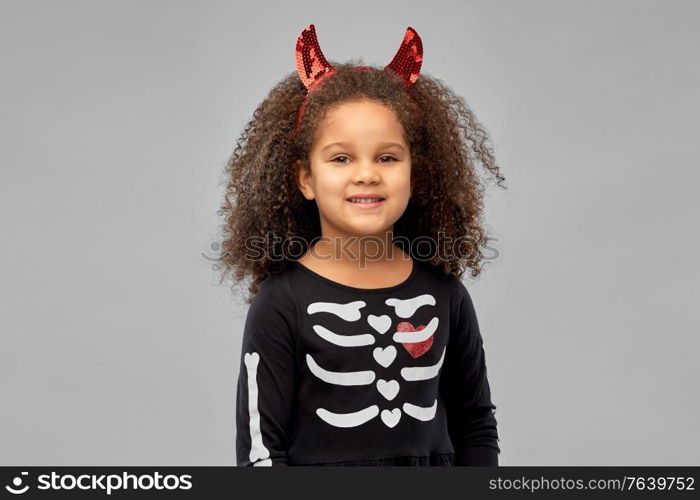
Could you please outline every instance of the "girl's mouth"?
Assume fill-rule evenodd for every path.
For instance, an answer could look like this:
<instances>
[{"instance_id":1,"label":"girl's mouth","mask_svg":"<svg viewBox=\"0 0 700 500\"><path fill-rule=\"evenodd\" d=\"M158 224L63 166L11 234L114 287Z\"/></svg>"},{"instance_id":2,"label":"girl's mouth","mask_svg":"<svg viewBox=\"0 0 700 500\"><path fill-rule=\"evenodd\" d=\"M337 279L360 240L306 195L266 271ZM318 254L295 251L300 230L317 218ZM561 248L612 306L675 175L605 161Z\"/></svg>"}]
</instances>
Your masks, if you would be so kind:
<instances>
[{"instance_id":1,"label":"girl's mouth","mask_svg":"<svg viewBox=\"0 0 700 500\"><path fill-rule=\"evenodd\" d=\"M352 205L360 209L369 209L376 208L380 206L384 203L385 199L381 198L351 198L346 200Z\"/></svg>"}]
</instances>

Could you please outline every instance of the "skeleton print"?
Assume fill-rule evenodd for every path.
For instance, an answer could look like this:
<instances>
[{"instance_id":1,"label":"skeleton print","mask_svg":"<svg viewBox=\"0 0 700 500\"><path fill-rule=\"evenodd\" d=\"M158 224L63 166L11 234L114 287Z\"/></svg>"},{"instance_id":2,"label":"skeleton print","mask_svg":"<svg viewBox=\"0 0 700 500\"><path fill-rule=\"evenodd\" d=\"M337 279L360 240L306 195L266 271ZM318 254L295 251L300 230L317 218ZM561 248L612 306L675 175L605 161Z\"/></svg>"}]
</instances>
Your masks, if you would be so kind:
<instances>
[{"instance_id":1,"label":"skeleton print","mask_svg":"<svg viewBox=\"0 0 700 500\"><path fill-rule=\"evenodd\" d=\"M363 301L355 301L343 304L330 302L313 302L306 309L307 314L312 315L322 312L330 313L347 322L359 333L349 335L336 333L320 324L313 324L313 331L328 342L341 347L355 347L373 345L390 331L392 324L396 325L391 335L392 345L374 348L371 359L367 360L367 369L359 371L333 371L320 366L311 354L306 354L306 361L311 372L319 379L329 384L348 386L362 385L373 387L384 401L394 401L400 392L402 383L426 380L437 377L443 362L445 346L437 364L403 367L400 373L402 380L386 380L378 377L374 367L375 363L387 369L397 358L397 346L404 349L414 358L418 358L430 349L439 323L438 317L433 317L427 325L414 326L408 321L395 321L393 317L411 319L418 308L425 306L435 306L436 300L431 294L423 294L409 299L388 298L385 302L392 313L378 316L370 314L363 317L362 310L367 304ZM437 397L431 406L425 407L406 401L401 405L381 409L377 403L350 413L338 413L323 407L316 409L317 415L327 424L337 427L357 427L379 416L387 427L394 428L404 414L423 422L434 418L437 406ZM324 320L319 316L319 323Z\"/></svg>"},{"instance_id":2,"label":"skeleton print","mask_svg":"<svg viewBox=\"0 0 700 500\"><path fill-rule=\"evenodd\" d=\"M237 398L237 455L239 464L261 466L313 463L356 463L379 457L393 457L405 461L452 463L455 452L447 423L450 398L458 398L454 407L470 409L453 432L471 432L482 450L487 439L495 439L495 425L485 410L490 407L490 394L480 351L481 342L471 302L466 303L466 291L459 282L440 279L416 262L417 269L403 285L367 291L344 286L318 276L300 265L262 285L246 316ZM459 434L457 441L465 449L471 438ZM469 418L478 423L469 428Z\"/></svg>"}]
</instances>

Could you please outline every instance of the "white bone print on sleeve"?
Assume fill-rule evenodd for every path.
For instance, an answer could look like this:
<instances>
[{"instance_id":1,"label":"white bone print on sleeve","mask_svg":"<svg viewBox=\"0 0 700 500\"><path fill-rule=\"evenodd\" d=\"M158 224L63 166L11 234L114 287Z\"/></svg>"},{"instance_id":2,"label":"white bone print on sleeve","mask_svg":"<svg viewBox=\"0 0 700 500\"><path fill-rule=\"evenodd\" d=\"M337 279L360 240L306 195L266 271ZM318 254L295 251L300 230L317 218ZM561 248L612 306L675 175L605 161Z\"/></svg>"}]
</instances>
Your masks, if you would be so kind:
<instances>
[{"instance_id":1,"label":"white bone print on sleeve","mask_svg":"<svg viewBox=\"0 0 700 500\"><path fill-rule=\"evenodd\" d=\"M245 354L244 360L247 372L249 410L250 420L249 425L251 441L251 446L249 458L253 466L272 466L269 451L264 445L260 428L260 416L258 410L258 397L257 370L260 358L257 352Z\"/></svg>"}]
</instances>

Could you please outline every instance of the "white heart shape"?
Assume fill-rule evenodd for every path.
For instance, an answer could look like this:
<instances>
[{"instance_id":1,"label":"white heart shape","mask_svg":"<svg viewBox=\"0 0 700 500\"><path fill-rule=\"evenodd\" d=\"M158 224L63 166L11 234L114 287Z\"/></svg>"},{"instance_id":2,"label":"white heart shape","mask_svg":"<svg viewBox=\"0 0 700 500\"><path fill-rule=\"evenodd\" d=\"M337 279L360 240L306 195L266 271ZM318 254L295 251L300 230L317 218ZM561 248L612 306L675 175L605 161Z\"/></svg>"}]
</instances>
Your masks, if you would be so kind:
<instances>
[{"instance_id":1,"label":"white heart shape","mask_svg":"<svg viewBox=\"0 0 700 500\"><path fill-rule=\"evenodd\" d=\"M401 416L401 412L399 408L395 408L390 411L385 409L381 413L381 419L388 427L392 428L397 425L399 421Z\"/></svg>"},{"instance_id":2,"label":"white heart shape","mask_svg":"<svg viewBox=\"0 0 700 500\"><path fill-rule=\"evenodd\" d=\"M373 350L373 355L375 360L382 366L386 368L393 362L397 354L397 349L393 346L388 346L384 348L378 347Z\"/></svg>"},{"instance_id":3,"label":"white heart shape","mask_svg":"<svg viewBox=\"0 0 700 500\"><path fill-rule=\"evenodd\" d=\"M398 382L394 380L387 381L383 379L379 379L376 385L379 392L384 397L388 400L393 400L399 392L400 386Z\"/></svg>"},{"instance_id":4,"label":"white heart shape","mask_svg":"<svg viewBox=\"0 0 700 500\"><path fill-rule=\"evenodd\" d=\"M388 315L376 316L370 314L367 319L368 323L377 331L381 334L384 334L390 328L391 324L391 319Z\"/></svg>"}]
</instances>

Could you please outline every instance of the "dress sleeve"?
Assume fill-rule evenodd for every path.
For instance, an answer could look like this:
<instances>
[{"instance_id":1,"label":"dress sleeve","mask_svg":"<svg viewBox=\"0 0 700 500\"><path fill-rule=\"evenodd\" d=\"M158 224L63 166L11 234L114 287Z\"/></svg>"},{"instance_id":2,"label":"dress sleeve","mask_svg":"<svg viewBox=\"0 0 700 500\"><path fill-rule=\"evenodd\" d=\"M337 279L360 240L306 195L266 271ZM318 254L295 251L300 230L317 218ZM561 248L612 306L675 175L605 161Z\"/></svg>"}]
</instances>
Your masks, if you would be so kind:
<instances>
[{"instance_id":1,"label":"dress sleeve","mask_svg":"<svg viewBox=\"0 0 700 500\"><path fill-rule=\"evenodd\" d=\"M294 430L296 365L295 311L292 297L283 288L280 280L272 283L262 283L249 308L244 325L236 401L236 446L237 466L287 466L287 452Z\"/></svg>"},{"instance_id":2,"label":"dress sleeve","mask_svg":"<svg viewBox=\"0 0 700 500\"><path fill-rule=\"evenodd\" d=\"M465 286L458 279L459 293L452 307L453 320L445 363L445 372L442 381L446 404L449 434L455 450L455 465L474 465L497 466L500 450L498 442L497 422L494 415L495 406L492 402L482 339L473 303Z\"/></svg>"}]
</instances>

